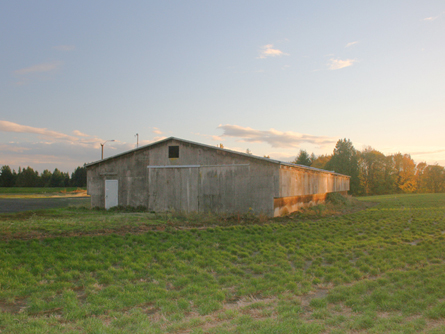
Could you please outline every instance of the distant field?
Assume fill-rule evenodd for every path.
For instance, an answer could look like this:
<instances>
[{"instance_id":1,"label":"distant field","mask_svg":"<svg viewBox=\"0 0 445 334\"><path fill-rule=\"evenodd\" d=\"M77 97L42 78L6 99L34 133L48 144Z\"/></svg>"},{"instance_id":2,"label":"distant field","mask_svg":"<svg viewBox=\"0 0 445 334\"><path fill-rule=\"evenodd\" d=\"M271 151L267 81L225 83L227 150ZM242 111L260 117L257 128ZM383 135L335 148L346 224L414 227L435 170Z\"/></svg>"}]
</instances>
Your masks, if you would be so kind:
<instances>
[{"instance_id":1,"label":"distant field","mask_svg":"<svg viewBox=\"0 0 445 334\"><path fill-rule=\"evenodd\" d=\"M46 194L63 193L76 191L77 189L86 190L86 188L71 187L0 187L0 194Z\"/></svg>"},{"instance_id":2,"label":"distant field","mask_svg":"<svg viewBox=\"0 0 445 334\"><path fill-rule=\"evenodd\" d=\"M27 188L21 187L0 187L0 199L17 199L50 198L59 197L63 198L70 197L81 197L88 196L87 193L86 188L68 187L47 188L45 187L31 187Z\"/></svg>"},{"instance_id":3,"label":"distant field","mask_svg":"<svg viewBox=\"0 0 445 334\"><path fill-rule=\"evenodd\" d=\"M322 206L293 217L270 219L251 216L227 217L168 214L91 210L80 207L0 215L0 331L4 333L309 333L445 333L445 194L423 194L419 195L375 196L368 199L379 204L355 213L349 202L339 210L350 213L343 215L325 215L328 208Z\"/></svg>"}]
</instances>

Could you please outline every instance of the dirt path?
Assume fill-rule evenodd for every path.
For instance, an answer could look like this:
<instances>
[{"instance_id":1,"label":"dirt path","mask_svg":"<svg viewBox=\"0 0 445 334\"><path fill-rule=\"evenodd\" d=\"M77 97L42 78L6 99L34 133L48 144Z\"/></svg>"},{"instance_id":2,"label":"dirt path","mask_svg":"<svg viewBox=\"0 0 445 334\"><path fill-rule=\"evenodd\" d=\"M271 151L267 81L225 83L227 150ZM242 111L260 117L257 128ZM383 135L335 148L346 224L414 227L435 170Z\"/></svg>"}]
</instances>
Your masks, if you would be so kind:
<instances>
[{"instance_id":1,"label":"dirt path","mask_svg":"<svg viewBox=\"0 0 445 334\"><path fill-rule=\"evenodd\" d=\"M0 198L0 213L9 213L25 211L45 209L54 208L66 207L70 205L87 205L91 202L89 197L76 197L74 198L48 198L26 199L20 199L10 198L6 199Z\"/></svg>"}]
</instances>

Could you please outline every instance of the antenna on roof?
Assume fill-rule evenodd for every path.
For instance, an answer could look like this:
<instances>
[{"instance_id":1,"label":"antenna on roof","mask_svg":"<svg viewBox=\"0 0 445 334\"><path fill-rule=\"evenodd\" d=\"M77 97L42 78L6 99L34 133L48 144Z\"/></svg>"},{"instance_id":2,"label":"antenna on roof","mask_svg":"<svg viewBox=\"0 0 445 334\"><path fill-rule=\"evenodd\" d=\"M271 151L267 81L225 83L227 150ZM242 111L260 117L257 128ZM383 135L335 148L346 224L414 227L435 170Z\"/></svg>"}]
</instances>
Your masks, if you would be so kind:
<instances>
[{"instance_id":1,"label":"antenna on roof","mask_svg":"<svg viewBox=\"0 0 445 334\"><path fill-rule=\"evenodd\" d=\"M137 132L135 135L136 138L137 136L137 147L138 149L139 136Z\"/></svg>"}]
</instances>

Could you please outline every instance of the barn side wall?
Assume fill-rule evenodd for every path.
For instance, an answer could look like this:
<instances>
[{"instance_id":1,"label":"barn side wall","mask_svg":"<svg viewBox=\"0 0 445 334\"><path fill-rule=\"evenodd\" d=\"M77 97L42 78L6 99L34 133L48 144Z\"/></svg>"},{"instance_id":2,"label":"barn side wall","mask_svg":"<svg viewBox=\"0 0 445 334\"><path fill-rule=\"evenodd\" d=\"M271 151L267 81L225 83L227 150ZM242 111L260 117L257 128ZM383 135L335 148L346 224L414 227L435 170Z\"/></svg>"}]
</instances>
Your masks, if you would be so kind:
<instances>
[{"instance_id":1,"label":"barn side wall","mask_svg":"<svg viewBox=\"0 0 445 334\"><path fill-rule=\"evenodd\" d=\"M147 206L148 195L147 190L147 166L149 162L149 152L141 150L132 152L114 159L106 160L100 163L87 167L87 192L91 197L91 206L105 208L105 180L118 180L118 201L119 205L128 206Z\"/></svg>"},{"instance_id":2,"label":"barn side wall","mask_svg":"<svg viewBox=\"0 0 445 334\"><path fill-rule=\"evenodd\" d=\"M284 166L282 165L280 169L279 188L279 196L274 198L274 216L281 216L296 211L305 206L313 205L324 202L328 193L333 192L339 192L345 194L349 191L349 177L342 175L290 166Z\"/></svg>"},{"instance_id":3,"label":"barn side wall","mask_svg":"<svg viewBox=\"0 0 445 334\"><path fill-rule=\"evenodd\" d=\"M120 156L87 167L88 192L91 196L91 203L93 207L105 207L105 179L118 180L119 186L118 199L119 205L132 206L142 205L152 210L163 211L172 209L170 200L173 195L181 210L186 207L197 208L201 212L212 212L241 213L251 211L258 214L263 213L269 216L274 215L274 197L279 196L279 164L232 153L227 151L175 140L171 140L139 150L136 150ZM168 146L179 146L179 158L169 158L168 151ZM156 168L154 167L167 166L176 168ZM191 175L190 179L184 180L186 175ZM173 187L169 182L176 182ZM196 200L196 206L191 205ZM198 168L197 175L194 168Z\"/></svg>"}]
</instances>

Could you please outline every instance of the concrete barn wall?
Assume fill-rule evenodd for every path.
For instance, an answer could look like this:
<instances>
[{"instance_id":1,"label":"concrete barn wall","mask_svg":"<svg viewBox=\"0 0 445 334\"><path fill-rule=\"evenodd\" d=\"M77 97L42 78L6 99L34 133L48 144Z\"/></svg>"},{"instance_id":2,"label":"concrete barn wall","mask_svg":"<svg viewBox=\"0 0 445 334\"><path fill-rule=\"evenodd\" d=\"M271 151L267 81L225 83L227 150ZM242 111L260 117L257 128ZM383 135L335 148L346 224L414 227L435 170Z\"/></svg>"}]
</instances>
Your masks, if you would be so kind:
<instances>
[{"instance_id":1,"label":"concrete barn wall","mask_svg":"<svg viewBox=\"0 0 445 334\"><path fill-rule=\"evenodd\" d=\"M269 162L236 154L226 151L175 140L170 140L147 148L133 151L88 167L87 171L88 185L88 192L91 196L92 206L105 207L105 191L104 187L106 179L114 179L119 181L119 188L118 199L120 205L129 205L134 206L143 205L154 211L163 211L171 209L189 211L214 212L242 213L251 210L256 213L262 213L272 216L274 208L274 197L279 196L279 165ZM179 158L168 158L168 146L179 146ZM172 168L153 168L166 165Z\"/></svg>"},{"instance_id":2,"label":"concrete barn wall","mask_svg":"<svg viewBox=\"0 0 445 334\"><path fill-rule=\"evenodd\" d=\"M302 207L316 204L325 201L327 193L332 192L339 192L345 194L349 191L349 177L342 175L296 167L286 166L281 165L279 183L280 193L278 197L274 198L274 216L281 216L298 210Z\"/></svg>"},{"instance_id":3,"label":"concrete barn wall","mask_svg":"<svg viewBox=\"0 0 445 334\"><path fill-rule=\"evenodd\" d=\"M172 140L162 145L157 146L150 150L150 166L197 166L184 171L183 168L168 168L164 169L148 168L150 180L149 184L150 191L149 208L158 211L163 211L171 209L185 209L184 202L191 203L197 202L193 207L198 207L199 212L210 212L243 213L251 210L256 213L273 214L273 197L278 194L278 186L279 172L278 165L265 161L236 154L226 151L179 141ZM179 158L168 159L168 146L179 145ZM175 181L167 184L167 181L173 177L182 182ZM155 174L158 181L150 181ZM194 180L189 183L183 180ZM195 173L197 177L197 185L195 181Z\"/></svg>"},{"instance_id":4,"label":"concrete barn wall","mask_svg":"<svg viewBox=\"0 0 445 334\"><path fill-rule=\"evenodd\" d=\"M147 166L149 162L149 156L148 151L134 151L114 159L108 159L98 164L87 167L87 191L91 198L91 203L92 207L105 207L105 180L118 180L118 201L119 205L128 206L147 206L148 195L147 190Z\"/></svg>"},{"instance_id":5,"label":"concrete barn wall","mask_svg":"<svg viewBox=\"0 0 445 334\"><path fill-rule=\"evenodd\" d=\"M118 180L118 204L126 206L144 206L154 211L178 210L185 211L240 213L251 211L255 213L263 213L269 216L278 216L295 211L306 205L312 205L325 200L327 192L341 192L346 193L349 189L349 177L341 175L307 169L296 166L287 166L214 148L172 139L167 141L111 158L87 167L88 192L91 196L92 207L105 207L105 180ZM179 146L179 158L168 158L168 146Z\"/></svg>"}]
</instances>

